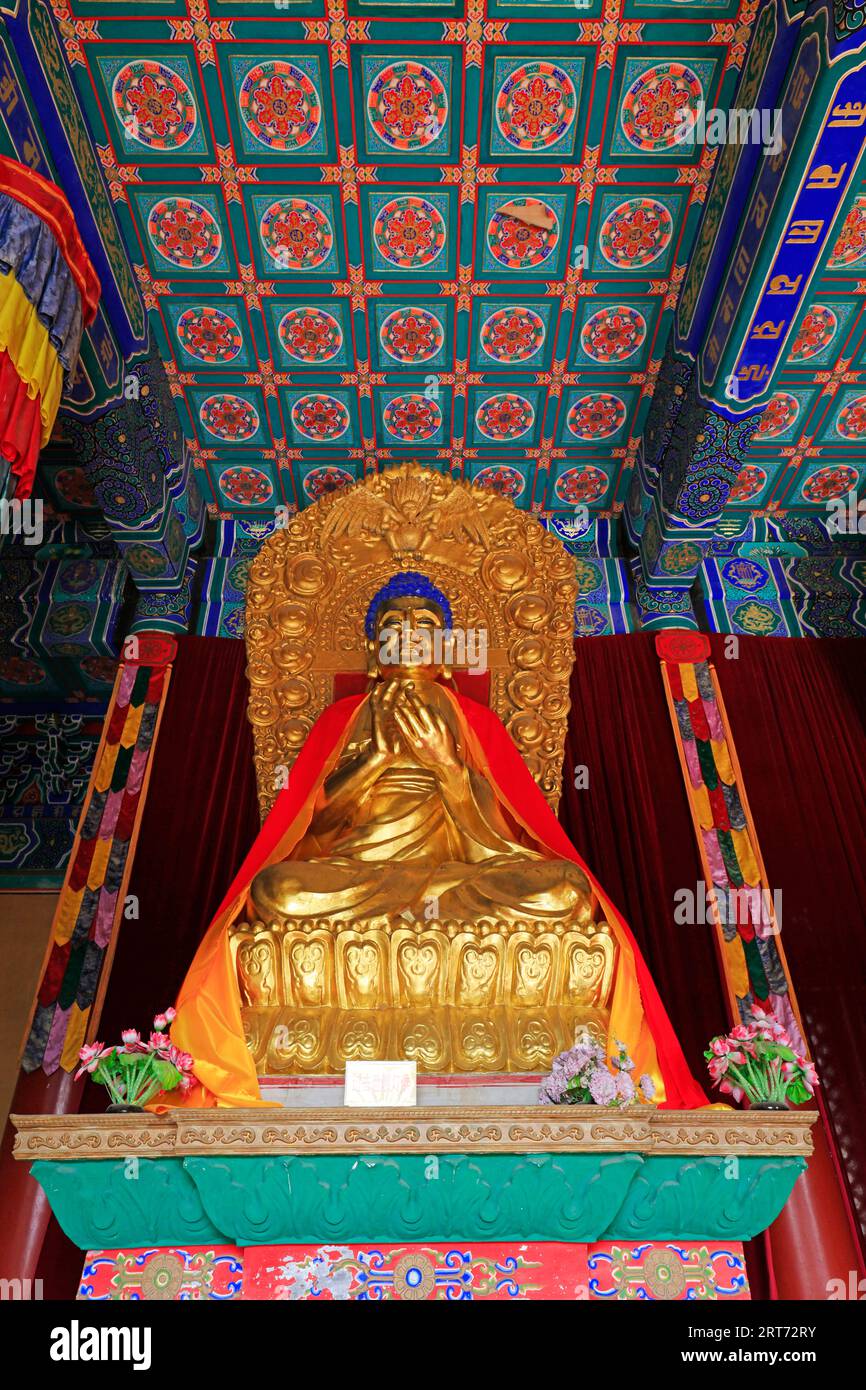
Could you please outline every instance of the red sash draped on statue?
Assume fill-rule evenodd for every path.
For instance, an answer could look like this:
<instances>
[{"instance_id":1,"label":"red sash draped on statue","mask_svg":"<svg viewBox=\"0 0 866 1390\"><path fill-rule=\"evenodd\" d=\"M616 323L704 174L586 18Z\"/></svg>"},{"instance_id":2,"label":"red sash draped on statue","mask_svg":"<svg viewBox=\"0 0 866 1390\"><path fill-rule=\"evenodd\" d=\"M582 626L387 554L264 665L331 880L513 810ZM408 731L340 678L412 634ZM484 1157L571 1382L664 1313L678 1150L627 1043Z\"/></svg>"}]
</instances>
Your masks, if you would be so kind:
<instances>
[{"instance_id":1,"label":"red sash draped on statue","mask_svg":"<svg viewBox=\"0 0 866 1390\"><path fill-rule=\"evenodd\" d=\"M243 909L252 879L261 869L285 859L304 834L312 816L316 793L339 759L364 696L356 695L335 702L317 720L293 767L288 786L280 795L234 880L196 954L179 995L171 1039L194 1057L198 1085L182 1102L188 1105L257 1106L269 1104L260 1098L254 1065L244 1039L240 999L227 930ZM652 1073L664 1094L657 1097L665 1108L697 1108L709 1103L689 1070L650 974L631 931L566 836L497 715L472 699L449 692L462 719L470 762L487 777L510 812L552 856L573 861L586 872L617 940L618 955L611 1012L611 1044L615 1035L627 1044L638 1070ZM169 1104L177 1103L175 1095L162 1098Z\"/></svg>"}]
</instances>

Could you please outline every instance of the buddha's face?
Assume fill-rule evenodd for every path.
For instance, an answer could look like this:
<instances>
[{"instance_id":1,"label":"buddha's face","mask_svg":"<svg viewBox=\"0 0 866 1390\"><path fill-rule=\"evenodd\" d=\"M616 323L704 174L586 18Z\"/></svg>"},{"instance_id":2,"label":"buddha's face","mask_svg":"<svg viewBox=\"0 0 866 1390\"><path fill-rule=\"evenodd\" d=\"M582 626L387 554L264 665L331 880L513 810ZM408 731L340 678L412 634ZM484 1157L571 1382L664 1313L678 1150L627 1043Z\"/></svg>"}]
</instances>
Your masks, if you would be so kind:
<instances>
[{"instance_id":1,"label":"buddha's face","mask_svg":"<svg viewBox=\"0 0 866 1390\"><path fill-rule=\"evenodd\" d=\"M373 653L378 670L384 676L392 675L396 672L409 672L415 677L435 679L445 670L443 635L446 627L444 615L439 605L433 601L419 596L406 596L387 600L379 609L376 619L376 634Z\"/></svg>"}]
</instances>

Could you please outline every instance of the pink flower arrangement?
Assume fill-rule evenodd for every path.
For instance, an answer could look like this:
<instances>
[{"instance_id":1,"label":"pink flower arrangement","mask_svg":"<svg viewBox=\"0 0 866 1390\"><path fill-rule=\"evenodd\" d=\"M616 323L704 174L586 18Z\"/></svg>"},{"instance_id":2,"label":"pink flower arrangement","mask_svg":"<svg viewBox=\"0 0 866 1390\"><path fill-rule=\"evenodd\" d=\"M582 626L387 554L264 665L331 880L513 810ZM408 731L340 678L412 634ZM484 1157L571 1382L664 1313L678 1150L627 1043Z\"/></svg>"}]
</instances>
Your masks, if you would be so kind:
<instances>
[{"instance_id":1,"label":"pink flower arrangement","mask_svg":"<svg viewBox=\"0 0 866 1390\"><path fill-rule=\"evenodd\" d=\"M635 1068L624 1043L617 1040L618 1052L608 1059L604 1048L593 1042L589 1034L583 1033L576 1040L574 1047L558 1055L553 1061L551 1072L542 1084L539 1094L540 1103L563 1104L591 1104L619 1107L636 1102L651 1102L655 1088L651 1076L643 1075L636 1086L631 1074Z\"/></svg>"},{"instance_id":2,"label":"pink flower arrangement","mask_svg":"<svg viewBox=\"0 0 866 1390\"><path fill-rule=\"evenodd\" d=\"M96 1082L105 1086L114 1104L142 1107L160 1092L178 1089L185 1093L194 1085L193 1058L173 1045L166 1031L175 1017L175 1009L168 1009L154 1018L152 1034L145 1043L136 1029L123 1029L121 1044L107 1047L98 1042L83 1046L78 1054L81 1065L76 1073L76 1080L86 1073Z\"/></svg>"},{"instance_id":3,"label":"pink flower arrangement","mask_svg":"<svg viewBox=\"0 0 866 1390\"><path fill-rule=\"evenodd\" d=\"M764 1015L750 1023L737 1025L729 1034L713 1037L705 1054L711 1079L722 1093L731 1095L738 1103L744 1096L753 1104L802 1104L813 1094L818 1081L814 1064L799 1054L784 1027L772 1017Z\"/></svg>"}]
</instances>

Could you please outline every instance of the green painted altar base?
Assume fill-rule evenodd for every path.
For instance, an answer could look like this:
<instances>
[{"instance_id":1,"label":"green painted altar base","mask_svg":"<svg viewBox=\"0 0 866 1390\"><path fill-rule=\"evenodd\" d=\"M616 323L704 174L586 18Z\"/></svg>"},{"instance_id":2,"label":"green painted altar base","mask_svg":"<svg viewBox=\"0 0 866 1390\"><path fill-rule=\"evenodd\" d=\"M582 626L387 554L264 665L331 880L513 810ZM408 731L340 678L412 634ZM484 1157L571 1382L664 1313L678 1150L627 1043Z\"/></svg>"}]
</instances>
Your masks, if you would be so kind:
<instances>
[{"instance_id":1,"label":"green painted altar base","mask_svg":"<svg viewBox=\"0 0 866 1390\"><path fill-rule=\"evenodd\" d=\"M221 1243L252 1245L464 1240L483 1241L549 1240L553 1241L750 1239L777 1218L806 1162L800 1157L738 1159L736 1176L728 1176L729 1159L547 1153L535 1155L434 1155L216 1157L114 1160L40 1161L31 1166L65 1234L82 1249Z\"/></svg>"},{"instance_id":2,"label":"green painted altar base","mask_svg":"<svg viewBox=\"0 0 866 1390\"><path fill-rule=\"evenodd\" d=\"M28 1159L65 1234L82 1249L206 1244L261 1245L465 1240L482 1241L749 1240L776 1219L805 1165L815 1113L799 1111L776 1116L727 1111L662 1112L646 1107L611 1113L592 1107L464 1107L433 1110L182 1111L166 1116L16 1117L16 1158Z\"/></svg>"}]
</instances>

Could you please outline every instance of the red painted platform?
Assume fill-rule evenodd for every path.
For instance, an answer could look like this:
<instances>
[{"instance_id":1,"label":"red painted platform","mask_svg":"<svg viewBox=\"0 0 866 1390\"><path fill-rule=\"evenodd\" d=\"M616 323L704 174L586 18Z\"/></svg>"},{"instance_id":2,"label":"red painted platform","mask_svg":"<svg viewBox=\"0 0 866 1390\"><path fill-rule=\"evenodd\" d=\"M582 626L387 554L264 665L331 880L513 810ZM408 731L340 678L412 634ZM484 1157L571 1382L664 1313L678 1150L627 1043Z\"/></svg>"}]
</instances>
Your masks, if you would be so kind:
<instances>
[{"instance_id":1,"label":"red painted platform","mask_svg":"<svg viewBox=\"0 0 866 1390\"><path fill-rule=\"evenodd\" d=\"M409 1299L468 1300L489 1299L600 1300L739 1300L750 1299L742 1245L715 1242L618 1244L612 1242L589 1245L550 1243L481 1244L470 1246L454 1243L407 1245L305 1245L248 1247L214 1246L93 1251L87 1254L78 1298L98 1300L366 1300Z\"/></svg>"}]
</instances>

